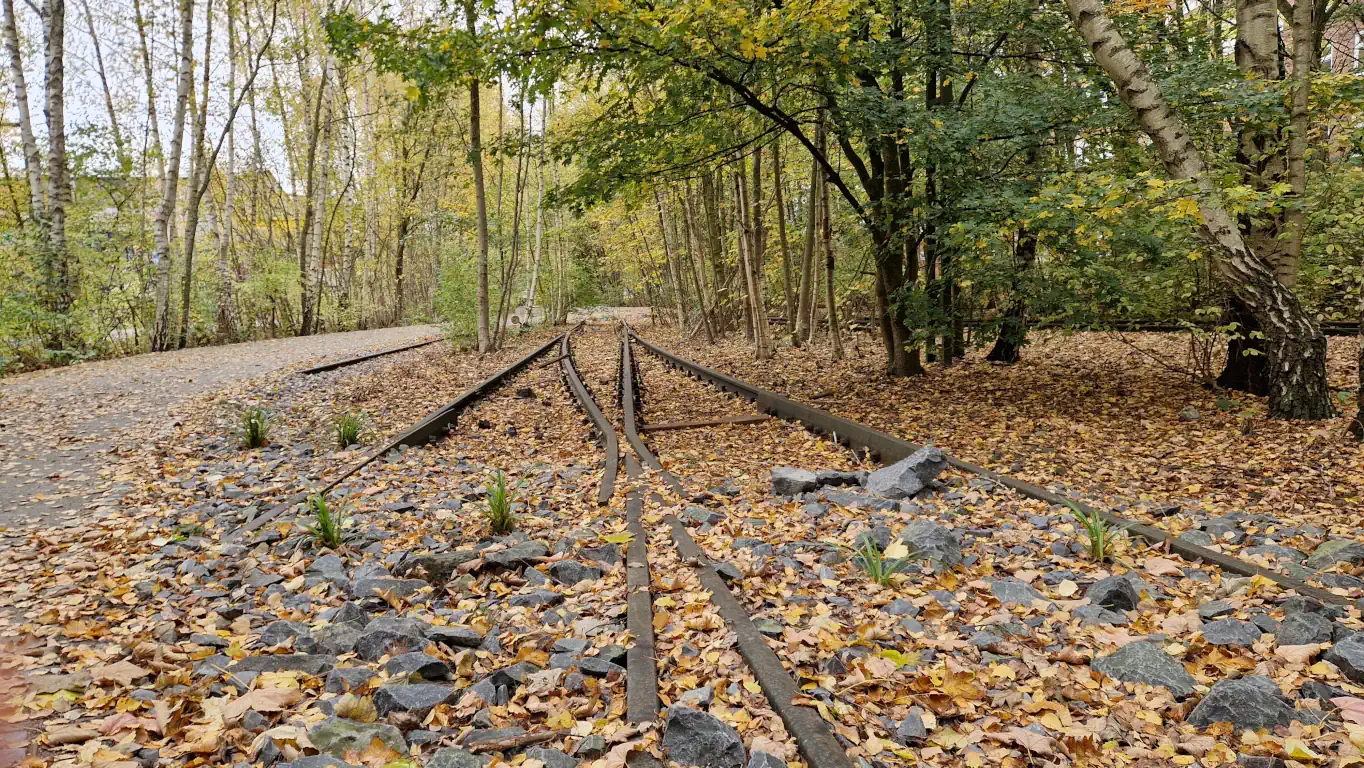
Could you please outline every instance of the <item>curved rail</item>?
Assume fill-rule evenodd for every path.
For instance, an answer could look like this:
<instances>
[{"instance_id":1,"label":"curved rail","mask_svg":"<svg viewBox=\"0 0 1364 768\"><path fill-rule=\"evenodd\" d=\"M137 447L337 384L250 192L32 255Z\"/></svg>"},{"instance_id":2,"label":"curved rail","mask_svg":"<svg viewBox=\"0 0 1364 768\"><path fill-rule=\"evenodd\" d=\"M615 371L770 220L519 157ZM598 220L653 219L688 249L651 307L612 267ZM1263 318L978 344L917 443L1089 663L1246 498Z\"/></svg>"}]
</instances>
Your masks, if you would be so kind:
<instances>
[{"instance_id":1,"label":"curved rail","mask_svg":"<svg viewBox=\"0 0 1364 768\"><path fill-rule=\"evenodd\" d=\"M778 417L799 423L816 434L825 434L857 451L862 449L884 463L892 463L910 455L922 447L864 425L794 401L668 352L628 331L626 332L645 349L670 365L723 390L732 392L755 402L764 410ZM1040 487L948 455L947 460L950 465L964 472L984 477L1029 498L1078 509L1088 514L1097 513L1111 525L1123 527L1132 534L1159 545L1191 561L1202 560L1216 565L1223 570L1243 576L1261 576L1298 593L1328 604L1349 605L1351 600L1273 570L1173 537L1166 531L1119 517Z\"/></svg>"},{"instance_id":2,"label":"curved rail","mask_svg":"<svg viewBox=\"0 0 1364 768\"><path fill-rule=\"evenodd\" d=\"M537 358L549 351L573 330L555 337L498 372L467 390L450 403L438 409L406 429L395 438L374 451L317 491L301 491L231 532L222 540L231 541L277 518L315 493L328 494L342 482L388 452L400 446L412 446L426 444L438 440L454 428L458 414L524 368Z\"/></svg>"},{"instance_id":3,"label":"curved rail","mask_svg":"<svg viewBox=\"0 0 1364 768\"><path fill-rule=\"evenodd\" d=\"M586 413L602 440L603 450L605 454L603 472L598 491L598 504L604 506L608 504L614 492L615 480L618 472L619 444L616 432L603 412L591 396L577 371L572 359L571 332L562 336L561 347L560 368L568 387Z\"/></svg>"},{"instance_id":4,"label":"curved rail","mask_svg":"<svg viewBox=\"0 0 1364 768\"><path fill-rule=\"evenodd\" d=\"M396 347L356 356L307 368L299 371L299 375L311 375L329 371L356 364L380 357L423 347L444 340L442 336L403 345Z\"/></svg>"},{"instance_id":5,"label":"curved rail","mask_svg":"<svg viewBox=\"0 0 1364 768\"><path fill-rule=\"evenodd\" d=\"M634 335L630 330L628 325L622 322L623 331L620 376L620 391L622 411L622 424L627 438L640 460L648 467L659 472L664 481L676 493L683 497L686 493L685 488L677 476L663 467L657 456L653 454L638 434L638 416L637 409L638 399L636 387L636 372L631 352L630 341Z\"/></svg>"}]
</instances>

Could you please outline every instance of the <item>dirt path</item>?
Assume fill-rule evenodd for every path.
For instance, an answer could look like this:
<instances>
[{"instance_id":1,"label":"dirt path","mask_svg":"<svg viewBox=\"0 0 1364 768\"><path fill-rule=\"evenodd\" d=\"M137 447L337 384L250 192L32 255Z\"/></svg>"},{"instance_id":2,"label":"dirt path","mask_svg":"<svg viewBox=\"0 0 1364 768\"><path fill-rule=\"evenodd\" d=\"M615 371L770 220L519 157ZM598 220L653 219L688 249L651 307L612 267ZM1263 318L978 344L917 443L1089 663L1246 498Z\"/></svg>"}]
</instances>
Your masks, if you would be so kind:
<instances>
[{"instance_id":1,"label":"dirt path","mask_svg":"<svg viewBox=\"0 0 1364 768\"><path fill-rule=\"evenodd\" d=\"M307 361L321 361L385 348L440 333L432 325L396 328L254 342L116 359L21 375L0 380L0 529L37 521L58 522L63 515L122 495L116 480L99 477L110 452L145 441L174 424L175 409L193 397Z\"/></svg>"}]
</instances>

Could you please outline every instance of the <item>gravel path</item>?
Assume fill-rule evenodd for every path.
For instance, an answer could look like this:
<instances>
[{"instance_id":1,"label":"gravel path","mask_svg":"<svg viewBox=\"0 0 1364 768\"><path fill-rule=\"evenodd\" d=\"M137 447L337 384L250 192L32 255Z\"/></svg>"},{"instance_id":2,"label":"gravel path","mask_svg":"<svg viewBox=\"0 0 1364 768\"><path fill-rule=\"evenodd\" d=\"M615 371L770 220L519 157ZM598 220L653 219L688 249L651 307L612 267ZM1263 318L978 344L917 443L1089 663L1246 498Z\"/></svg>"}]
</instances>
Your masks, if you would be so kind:
<instances>
[{"instance_id":1,"label":"gravel path","mask_svg":"<svg viewBox=\"0 0 1364 768\"><path fill-rule=\"evenodd\" d=\"M63 511L70 512L92 504L107 483L100 482L99 470L108 464L108 453L147 440L174 423L176 409L191 398L304 362L313 363L386 348L440 333L433 325L404 327L244 343L122 358L24 374L0 380L0 529L28 522L55 522Z\"/></svg>"}]
</instances>

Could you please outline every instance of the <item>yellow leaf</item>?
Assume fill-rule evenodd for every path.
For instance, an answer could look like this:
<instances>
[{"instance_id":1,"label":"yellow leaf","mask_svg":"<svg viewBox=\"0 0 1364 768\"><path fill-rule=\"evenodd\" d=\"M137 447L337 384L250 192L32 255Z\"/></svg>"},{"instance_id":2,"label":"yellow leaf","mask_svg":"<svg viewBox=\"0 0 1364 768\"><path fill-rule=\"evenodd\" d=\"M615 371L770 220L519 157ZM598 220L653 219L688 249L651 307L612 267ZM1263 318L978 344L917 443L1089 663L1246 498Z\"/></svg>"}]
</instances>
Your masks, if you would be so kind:
<instances>
[{"instance_id":1,"label":"yellow leaf","mask_svg":"<svg viewBox=\"0 0 1364 768\"><path fill-rule=\"evenodd\" d=\"M904 558L909 555L908 547L900 540L895 540L887 547L883 553L883 558L891 560L896 560Z\"/></svg>"},{"instance_id":2,"label":"yellow leaf","mask_svg":"<svg viewBox=\"0 0 1364 768\"><path fill-rule=\"evenodd\" d=\"M633 538L633 534L626 532L625 533L613 534L602 537L602 540L608 543L619 544L627 544L631 542Z\"/></svg>"},{"instance_id":3,"label":"yellow leaf","mask_svg":"<svg viewBox=\"0 0 1364 768\"><path fill-rule=\"evenodd\" d=\"M1285 755L1296 760L1305 760L1316 761L1324 759L1322 756L1314 752L1299 740L1290 738L1285 740L1284 745Z\"/></svg>"}]
</instances>

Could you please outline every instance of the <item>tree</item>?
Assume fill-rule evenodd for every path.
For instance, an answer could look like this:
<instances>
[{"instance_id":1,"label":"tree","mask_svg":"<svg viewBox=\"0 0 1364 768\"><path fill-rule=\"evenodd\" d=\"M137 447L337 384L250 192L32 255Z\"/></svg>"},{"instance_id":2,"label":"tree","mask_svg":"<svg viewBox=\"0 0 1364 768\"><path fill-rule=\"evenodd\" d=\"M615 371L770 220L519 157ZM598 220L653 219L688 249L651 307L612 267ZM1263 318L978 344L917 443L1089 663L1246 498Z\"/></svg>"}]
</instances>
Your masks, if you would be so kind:
<instances>
[{"instance_id":1,"label":"tree","mask_svg":"<svg viewBox=\"0 0 1364 768\"><path fill-rule=\"evenodd\" d=\"M1325 367L1326 339L1293 293L1276 277L1274 267L1248 248L1233 217L1228 213L1186 126L1165 100L1157 83L1106 15L1100 0L1065 0L1076 29L1089 46L1098 65L1112 78L1122 102L1135 114L1143 131L1150 137L1171 178L1192 182L1199 193L1200 230L1217 273L1241 302L1252 312L1265 333L1269 370L1269 407L1272 418L1323 419L1333 415Z\"/></svg>"}]
</instances>

